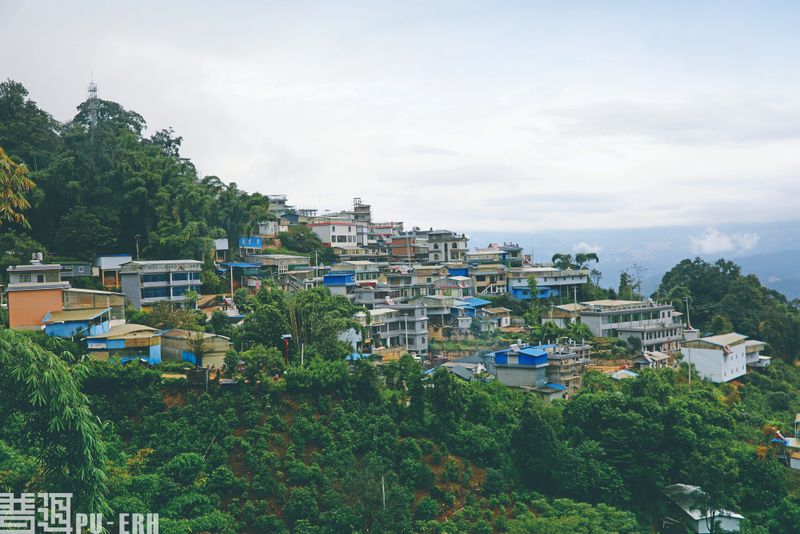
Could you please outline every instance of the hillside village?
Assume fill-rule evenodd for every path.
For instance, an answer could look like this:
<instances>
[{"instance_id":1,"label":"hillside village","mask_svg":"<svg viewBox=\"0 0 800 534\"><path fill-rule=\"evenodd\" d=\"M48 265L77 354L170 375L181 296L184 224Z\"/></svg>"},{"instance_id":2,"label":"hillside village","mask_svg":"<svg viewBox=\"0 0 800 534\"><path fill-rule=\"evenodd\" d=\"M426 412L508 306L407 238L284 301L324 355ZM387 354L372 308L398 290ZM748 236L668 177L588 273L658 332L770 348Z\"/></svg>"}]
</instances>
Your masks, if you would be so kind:
<instances>
[{"instance_id":1,"label":"hillside village","mask_svg":"<svg viewBox=\"0 0 800 534\"><path fill-rule=\"evenodd\" d=\"M131 507L161 513L163 532L420 532L431 533L544 532L790 532L800 511L800 366L800 317L798 306L728 261L684 260L666 272L656 293L645 295L635 274L623 273L616 287L600 287L603 255L572 251L539 258L514 242L476 243L463 230L415 226L378 213L360 197L335 214L292 206L287 196L248 193L214 176L202 176L179 151L181 139L165 129L145 138L142 116L91 95L70 123L59 124L30 101L21 83L0 82L0 156L3 167L23 176L21 202L0 232L0 379L8 393L0 402L0 492L39 491L68 480L80 503L117 511Z\"/></svg>"},{"instance_id":2,"label":"hillside village","mask_svg":"<svg viewBox=\"0 0 800 534\"><path fill-rule=\"evenodd\" d=\"M344 296L359 310L353 317L359 325L340 333L341 339L351 344L352 356L383 364L410 353L431 370L442 366L464 380L495 380L553 399L575 394L587 369L601 369L617 380L635 376L638 369L673 367L684 357L703 377L718 383L730 381L771 363L763 342L733 332L703 337L672 304L637 295L637 300L592 299L600 290L589 281L598 260L596 254L558 255L551 261L536 261L516 243L494 243L472 248L466 234L448 230L405 229L403 223L374 221L370 206L357 197L351 209L322 215L290 206L285 195L269 195L269 217L233 242L215 238L211 265L227 291L209 294L203 286L203 260L143 258L128 254L100 255L92 262L49 263L36 253L30 264L9 266L5 297L10 328L42 330L48 335L84 340L91 358L124 363L134 360L155 364L165 361L185 361L203 368L221 369L232 342L226 336L177 328L159 330L127 320L126 309L148 311L158 304L199 309L210 319L214 312L223 313L232 326L241 323L244 315L235 304L236 293L255 294L265 286L289 292L323 286L334 296ZM310 255L286 253L279 236L292 231L309 231L329 252L326 262ZM469 353L450 357L442 347L462 339ZM597 352L603 345L594 339L616 340L616 359ZM72 279L94 280L102 289L77 288L69 283ZM538 334L530 329L531 311L541 327Z\"/></svg>"}]
</instances>

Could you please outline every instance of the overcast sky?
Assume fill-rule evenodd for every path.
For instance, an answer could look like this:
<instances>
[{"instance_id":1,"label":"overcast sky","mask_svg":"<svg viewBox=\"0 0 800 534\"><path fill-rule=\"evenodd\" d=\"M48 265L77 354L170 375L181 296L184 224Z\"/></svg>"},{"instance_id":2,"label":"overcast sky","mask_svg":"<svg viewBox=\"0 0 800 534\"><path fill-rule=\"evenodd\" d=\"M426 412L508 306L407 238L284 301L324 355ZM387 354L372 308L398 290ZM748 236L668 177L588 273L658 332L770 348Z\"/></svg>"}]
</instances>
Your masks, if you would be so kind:
<instances>
[{"instance_id":1,"label":"overcast sky","mask_svg":"<svg viewBox=\"0 0 800 534\"><path fill-rule=\"evenodd\" d=\"M0 0L0 76L21 81L38 103L60 120L72 118L92 75L101 96L142 114L152 130L172 126L184 139L184 152L204 174L215 174L250 191L288 194L293 204L322 209L345 209L356 195L371 203L376 218L458 230L527 231L551 228L614 228L780 221L800 218L800 11L798 2L499 2L434 1L308 2L53 2Z\"/></svg>"}]
</instances>

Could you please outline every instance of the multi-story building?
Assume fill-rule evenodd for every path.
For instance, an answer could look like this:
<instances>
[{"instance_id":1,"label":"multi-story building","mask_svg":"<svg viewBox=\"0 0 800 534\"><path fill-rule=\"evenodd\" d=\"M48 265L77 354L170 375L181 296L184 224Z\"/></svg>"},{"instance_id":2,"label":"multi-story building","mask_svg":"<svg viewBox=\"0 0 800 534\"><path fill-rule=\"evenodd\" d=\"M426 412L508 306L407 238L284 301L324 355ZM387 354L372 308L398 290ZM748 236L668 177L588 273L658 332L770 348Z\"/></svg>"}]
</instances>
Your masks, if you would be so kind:
<instances>
[{"instance_id":1,"label":"multi-story building","mask_svg":"<svg viewBox=\"0 0 800 534\"><path fill-rule=\"evenodd\" d=\"M368 312L360 312L355 316L367 329L368 337L363 341L373 349L397 347L404 347L409 353L420 354L428 353L428 318L425 306L421 304L395 304L376 307Z\"/></svg>"},{"instance_id":2,"label":"multi-story building","mask_svg":"<svg viewBox=\"0 0 800 534\"><path fill-rule=\"evenodd\" d=\"M449 230L434 230L432 229L426 232L418 232L421 238L423 234L428 244L428 256L427 261L432 263L459 262L463 260L468 249L468 238L463 234L460 235Z\"/></svg>"},{"instance_id":3,"label":"multi-story building","mask_svg":"<svg viewBox=\"0 0 800 534\"><path fill-rule=\"evenodd\" d=\"M10 328L34 330L44 329L48 335L67 337L96 333L108 330L112 325L124 322L124 299L122 294L109 292L71 288L68 282L61 279L61 266L57 264L43 264L36 258L31 265L16 265L8 268L9 282L6 292Z\"/></svg>"},{"instance_id":4,"label":"multi-story building","mask_svg":"<svg viewBox=\"0 0 800 534\"><path fill-rule=\"evenodd\" d=\"M717 383L727 382L746 374L747 370L747 336L736 333L730 333L700 338L685 342L681 351L686 362L697 370L701 377Z\"/></svg>"},{"instance_id":5,"label":"multi-story building","mask_svg":"<svg viewBox=\"0 0 800 534\"><path fill-rule=\"evenodd\" d=\"M377 263L366 260L348 260L336 263L331 268L332 273L339 271L350 271L354 273L355 281L356 285L377 285L380 275L380 271Z\"/></svg>"},{"instance_id":6,"label":"multi-story building","mask_svg":"<svg viewBox=\"0 0 800 534\"><path fill-rule=\"evenodd\" d=\"M581 387L583 377L590 359L591 346L587 344L570 344L566 345L556 344L547 344L533 347L545 351L548 356L547 378L550 383L557 384L565 387L568 394L572 394Z\"/></svg>"},{"instance_id":7,"label":"multi-story building","mask_svg":"<svg viewBox=\"0 0 800 534\"><path fill-rule=\"evenodd\" d=\"M310 258L306 256L281 254L249 254L244 256L246 262L257 264L263 267L267 267L273 274L284 274L295 269L302 269L310 266Z\"/></svg>"},{"instance_id":8,"label":"multi-story building","mask_svg":"<svg viewBox=\"0 0 800 534\"><path fill-rule=\"evenodd\" d=\"M531 299L531 293L528 279L532 275L536 281L537 293L537 298L549 298L559 296L572 299L575 294L574 288L578 288L588 283L589 269L570 269L562 270L554 267L544 266L524 266L520 267L508 267L508 292L521 301Z\"/></svg>"},{"instance_id":9,"label":"multi-story building","mask_svg":"<svg viewBox=\"0 0 800 534\"><path fill-rule=\"evenodd\" d=\"M351 253L360 247L359 242L359 232L357 224L352 220L341 217L326 217L318 217L308 224L309 228L318 236L324 246L333 248L338 252L346 251Z\"/></svg>"},{"instance_id":10,"label":"multi-story building","mask_svg":"<svg viewBox=\"0 0 800 534\"><path fill-rule=\"evenodd\" d=\"M9 327L13 329L37 329L41 327L43 319L48 312L61 311L62 307L62 291L69 287L69 282L61 280L61 264L43 264L36 260L31 265L15 265L7 268L9 283L6 289L8 312Z\"/></svg>"},{"instance_id":11,"label":"multi-story building","mask_svg":"<svg viewBox=\"0 0 800 534\"><path fill-rule=\"evenodd\" d=\"M395 235L388 239L389 257L390 261L410 264L427 262L428 256L428 243L420 239L413 233L403 233L405 234Z\"/></svg>"},{"instance_id":12,"label":"multi-story building","mask_svg":"<svg viewBox=\"0 0 800 534\"><path fill-rule=\"evenodd\" d=\"M562 398L566 390L564 386L549 382L548 371L550 365L548 352L540 348L514 344L510 348L494 352L487 355L488 359L494 364L494 368L497 379L504 384L514 387L520 387L536 393L548 400Z\"/></svg>"},{"instance_id":13,"label":"multi-story building","mask_svg":"<svg viewBox=\"0 0 800 534\"><path fill-rule=\"evenodd\" d=\"M641 301L611 300L600 300L581 303L580 320L589 327L595 337L617 337L627 340L632 337L640 339L643 350L668 353L680 350L683 334L683 326L680 313L676 311L671 304L663 304L650 299Z\"/></svg>"},{"instance_id":14,"label":"multi-story building","mask_svg":"<svg viewBox=\"0 0 800 534\"><path fill-rule=\"evenodd\" d=\"M479 264L470 267L470 274L474 282L475 293L479 295L490 295L505 294L507 291L507 278L506 267L501 264Z\"/></svg>"},{"instance_id":15,"label":"multi-story building","mask_svg":"<svg viewBox=\"0 0 800 534\"><path fill-rule=\"evenodd\" d=\"M202 262L194 260L167 260L141 261L137 260L124 264L121 269L122 290L129 303L136 309L147 307L159 302L168 302L181 303L186 301L185 292L190 291L200 292Z\"/></svg>"},{"instance_id":16,"label":"multi-story building","mask_svg":"<svg viewBox=\"0 0 800 534\"><path fill-rule=\"evenodd\" d=\"M101 283L105 287L112 287L116 288L120 287L120 274L121 266L126 263L132 261L132 256L128 254L114 254L110 255L105 255L97 256L94 263L98 269Z\"/></svg>"}]
</instances>

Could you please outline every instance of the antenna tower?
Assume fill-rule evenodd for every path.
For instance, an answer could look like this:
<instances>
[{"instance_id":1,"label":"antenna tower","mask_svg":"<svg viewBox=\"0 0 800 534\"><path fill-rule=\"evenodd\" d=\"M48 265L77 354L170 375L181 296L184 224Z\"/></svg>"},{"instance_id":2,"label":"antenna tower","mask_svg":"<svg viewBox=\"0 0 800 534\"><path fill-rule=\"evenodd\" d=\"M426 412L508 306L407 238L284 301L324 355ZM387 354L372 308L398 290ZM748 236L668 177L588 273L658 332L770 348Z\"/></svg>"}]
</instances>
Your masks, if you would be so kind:
<instances>
[{"instance_id":1,"label":"antenna tower","mask_svg":"<svg viewBox=\"0 0 800 534\"><path fill-rule=\"evenodd\" d=\"M90 122L92 127L96 126L98 118L98 106L97 89L97 85L91 80L88 86L88 98L90 117Z\"/></svg>"}]
</instances>

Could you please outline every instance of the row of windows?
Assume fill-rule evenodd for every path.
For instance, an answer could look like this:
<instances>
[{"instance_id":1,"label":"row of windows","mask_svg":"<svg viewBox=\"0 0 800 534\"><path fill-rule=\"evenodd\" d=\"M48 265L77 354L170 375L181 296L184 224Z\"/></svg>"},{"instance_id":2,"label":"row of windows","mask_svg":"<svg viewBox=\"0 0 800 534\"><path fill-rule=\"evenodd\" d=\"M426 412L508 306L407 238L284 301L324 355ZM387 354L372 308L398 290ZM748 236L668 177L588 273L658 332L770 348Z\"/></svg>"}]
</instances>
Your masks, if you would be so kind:
<instances>
[{"instance_id":1,"label":"row of windows","mask_svg":"<svg viewBox=\"0 0 800 534\"><path fill-rule=\"evenodd\" d=\"M170 273L160 273L156 274L148 274L142 275L142 282L146 283L157 282L170 282ZM200 272L176 272L171 274L173 282L174 281L200 280Z\"/></svg>"},{"instance_id":2,"label":"row of windows","mask_svg":"<svg viewBox=\"0 0 800 534\"><path fill-rule=\"evenodd\" d=\"M29 283L34 282L38 283L53 282L59 282L59 276L57 272L53 271L54 272L48 272L43 274L39 273L34 274L32 273L19 273L17 276L19 283Z\"/></svg>"},{"instance_id":3,"label":"row of windows","mask_svg":"<svg viewBox=\"0 0 800 534\"><path fill-rule=\"evenodd\" d=\"M171 295L175 297L184 295L186 291L191 290L199 293L199 286L185 286L183 287L176 287L172 288L166 287L157 287L141 288L141 294L143 299L154 298L167 298ZM170 289L172 289L172 293L170 293Z\"/></svg>"},{"instance_id":4,"label":"row of windows","mask_svg":"<svg viewBox=\"0 0 800 534\"><path fill-rule=\"evenodd\" d=\"M434 243L433 245L433 249L435 250L439 250L439 245L438 243ZM457 243L452 243L451 246L452 249L457 249L458 247Z\"/></svg>"},{"instance_id":5,"label":"row of windows","mask_svg":"<svg viewBox=\"0 0 800 534\"><path fill-rule=\"evenodd\" d=\"M621 323L630 322L659 319L659 311L651 311L649 312L626 313L603 315L601 318L603 324ZM661 318L665 318L668 312L664 312L661 314Z\"/></svg>"},{"instance_id":6,"label":"row of windows","mask_svg":"<svg viewBox=\"0 0 800 534\"><path fill-rule=\"evenodd\" d=\"M345 235L341 235L337 236L332 236L332 242L343 243L351 243L355 242L355 237L350 235L344 236Z\"/></svg>"}]
</instances>

